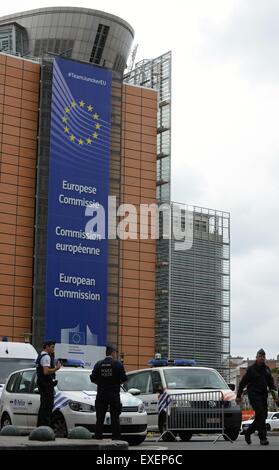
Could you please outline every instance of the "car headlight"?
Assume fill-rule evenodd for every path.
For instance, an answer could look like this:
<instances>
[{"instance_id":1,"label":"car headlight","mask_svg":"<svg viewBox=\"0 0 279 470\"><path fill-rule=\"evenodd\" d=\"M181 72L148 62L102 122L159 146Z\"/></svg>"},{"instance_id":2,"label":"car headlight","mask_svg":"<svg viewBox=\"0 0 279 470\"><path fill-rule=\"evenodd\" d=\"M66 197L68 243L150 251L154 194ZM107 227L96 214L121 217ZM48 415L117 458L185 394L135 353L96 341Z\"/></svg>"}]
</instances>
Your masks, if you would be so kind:
<instances>
[{"instance_id":1,"label":"car headlight","mask_svg":"<svg viewBox=\"0 0 279 470\"><path fill-rule=\"evenodd\" d=\"M138 413L144 413L145 412L145 408L143 403L140 403L138 406Z\"/></svg>"},{"instance_id":2,"label":"car headlight","mask_svg":"<svg viewBox=\"0 0 279 470\"><path fill-rule=\"evenodd\" d=\"M224 408L240 407L239 406L239 404L238 406L235 400L227 400L223 402L224 404Z\"/></svg>"},{"instance_id":3,"label":"car headlight","mask_svg":"<svg viewBox=\"0 0 279 470\"><path fill-rule=\"evenodd\" d=\"M87 412L91 413L95 412L95 407L89 404L79 402L75 401L70 401L69 404L70 409L77 412Z\"/></svg>"},{"instance_id":4,"label":"car headlight","mask_svg":"<svg viewBox=\"0 0 279 470\"><path fill-rule=\"evenodd\" d=\"M236 402L235 400L231 400L229 401L225 401L225 408L234 408L235 406L239 406Z\"/></svg>"}]
</instances>

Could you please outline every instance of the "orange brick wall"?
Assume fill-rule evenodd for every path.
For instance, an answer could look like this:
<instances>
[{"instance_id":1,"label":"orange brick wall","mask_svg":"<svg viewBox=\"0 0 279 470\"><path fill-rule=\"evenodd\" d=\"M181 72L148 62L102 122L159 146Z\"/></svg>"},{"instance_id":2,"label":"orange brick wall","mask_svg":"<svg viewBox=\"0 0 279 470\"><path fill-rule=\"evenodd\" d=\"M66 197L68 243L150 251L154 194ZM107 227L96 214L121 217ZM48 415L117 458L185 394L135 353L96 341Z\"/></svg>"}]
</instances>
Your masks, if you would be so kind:
<instances>
[{"instance_id":1,"label":"orange brick wall","mask_svg":"<svg viewBox=\"0 0 279 470\"><path fill-rule=\"evenodd\" d=\"M0 338L5 334L13 341L23 341L23 332L31 332L32 297L33 236L35 195L37 128L38 101L40 70L39 64L18 58L0 54Z\"/></svg>"},{"instance_id":2,"label":"orange brick wall","mask_svg":"<svg viewBox=\"0 0 279 470\"><path fill-rule=\"evenodd\" d=\"M146 367L148 359L154 356L155 340L155 272L156 240L139 240L139 223L138 225L137 240L121 241L120 256L119 339L118 350L124 354L125 369L129 370ZM156 147L157 113L157 95L155 91L129 85L124 85L123 90L122 117L121 203L134 204L139 211L139 205L156 203Z\"/></svg>"},{"instance_id":3,"label":"orange brick wall","mask_svg":"<svg viewBox=\"0 0 279 470\"><path fill-rule=\"evenodd\" d=\"M33 240L35 193L37 130L40 66L30 61L0 54L0 295L0 336L7 335L11 341L23 341L23 332L31 332L32 302L33 250ZM155 272L156 240L141 240L120 241L120 256L118 348L124 355L124 359L127 370L146 366L147 361L154 355L155 331ZM123 85L122 112L121 177L121 202L133 204L138 208L140 203L152 204L156 202L156 139L157 117L157 95L155 91L129 85Z\"/></svg>"}]
</instances>

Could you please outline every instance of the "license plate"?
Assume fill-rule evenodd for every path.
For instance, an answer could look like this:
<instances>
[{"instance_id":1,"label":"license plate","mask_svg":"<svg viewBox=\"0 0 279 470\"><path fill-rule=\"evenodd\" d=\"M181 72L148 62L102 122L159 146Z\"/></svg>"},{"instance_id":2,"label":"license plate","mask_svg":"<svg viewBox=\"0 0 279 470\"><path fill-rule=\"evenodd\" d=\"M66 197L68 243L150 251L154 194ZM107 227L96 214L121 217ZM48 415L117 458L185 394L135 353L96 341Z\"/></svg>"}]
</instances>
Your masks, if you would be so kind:
<instances>
[{"instance_id":1,"label":"license plate","mask_svg":"<svg viewBox=\"0 0 279 470\"><path fill-rule=\"evenodd\" d=\"M120 420L120 424L131 424L132 422L132 418L130 417L121 417Z\"/></svg>"},{"instance_id":2,"label":"license plate","mask_svg":"<svg viewBox=\"0 0 279 470\"><path fill-rule=\"evenodd\" d=\"M120 417L120 424L132 424L132 418L130 417ZM105 424L107 425L111 425L111 419L110 417L106 417L105 420Z\"/></svg>"},{"instance_id":3,"label":"license plate","mask_svg":"<svg viewBox=\"0 0 279 470\"><path fill-rule=\"evenodd\" d=\"M220 422L220 418L207 418L207 423L210 424L219 424Z\"/></svg>"}]
</instances>

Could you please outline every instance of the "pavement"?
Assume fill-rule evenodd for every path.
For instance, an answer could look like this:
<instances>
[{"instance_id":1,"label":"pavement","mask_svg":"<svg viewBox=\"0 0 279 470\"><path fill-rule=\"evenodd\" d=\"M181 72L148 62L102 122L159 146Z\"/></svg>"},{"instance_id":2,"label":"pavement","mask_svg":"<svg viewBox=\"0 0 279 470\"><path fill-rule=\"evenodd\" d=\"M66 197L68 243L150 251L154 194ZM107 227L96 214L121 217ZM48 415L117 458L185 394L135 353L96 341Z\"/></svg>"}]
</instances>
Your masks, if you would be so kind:
<instances>
[{"instance_id":1,"label":"pavement","mask_svg":"<svg viewBox=\"0 0 279 470\"><path fill-rule=\"evenodd\" d=\"M109 450L128 450L128 443L125 441L117 441L109 439L98 440L94 439L77 439L57 438L53 441L37 441L29 440L27 436L0 436L0 452L3 450L44 450L48 449L55 450L67 450L71 449L82 450L96 450L100 451Z\"/></svg>"}]
</instances>

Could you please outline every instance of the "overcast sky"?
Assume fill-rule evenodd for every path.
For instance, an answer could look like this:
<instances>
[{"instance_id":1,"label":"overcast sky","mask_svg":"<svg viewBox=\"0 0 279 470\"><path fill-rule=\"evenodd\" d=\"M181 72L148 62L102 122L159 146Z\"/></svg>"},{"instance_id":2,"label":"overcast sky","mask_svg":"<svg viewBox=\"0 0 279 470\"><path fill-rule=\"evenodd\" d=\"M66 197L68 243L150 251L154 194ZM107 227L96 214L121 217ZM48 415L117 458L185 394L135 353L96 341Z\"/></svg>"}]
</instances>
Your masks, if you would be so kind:
<instances>
[{"instance_id":1,"label":"overcast sky","mask_svg":"<svg viewBox=\"0 0 279 470\"><path fill-rule=\"evenodd\" d=\"M119 16L129 22L136 32L135 42L139 44L136 60L154 58L170 50L173 55L172 84L172 200L228 211L231 216L231 354L254 358L257 349L264 347L268 357L275 357L279 352L279 288L279 238L277 232L279 228L279 131L279 0L186 0L158 1L104 0L97 2L86 0L73 1L57 0L27 0L23 2L0 2L0 16L29 9L50 6L76 6L102 10Z\"/></svg>"}]
</instances>

